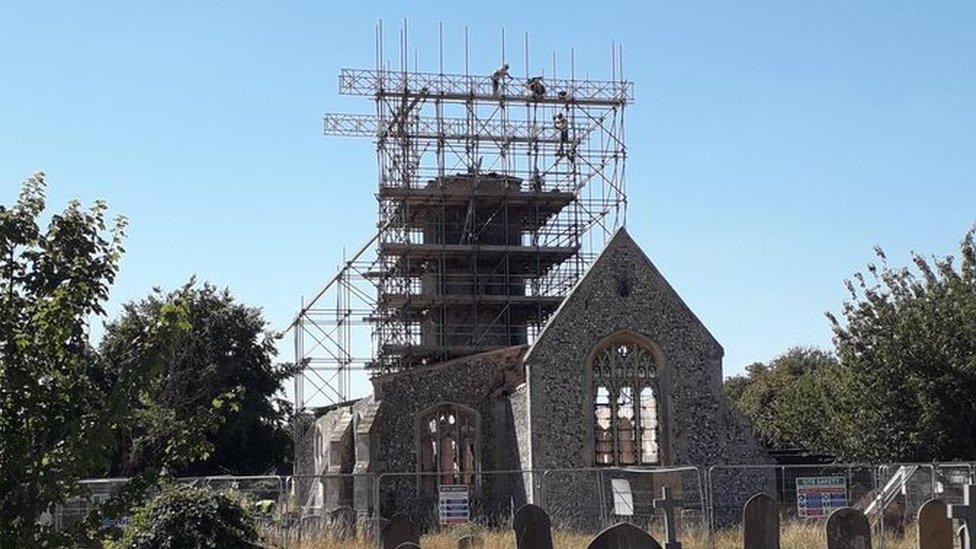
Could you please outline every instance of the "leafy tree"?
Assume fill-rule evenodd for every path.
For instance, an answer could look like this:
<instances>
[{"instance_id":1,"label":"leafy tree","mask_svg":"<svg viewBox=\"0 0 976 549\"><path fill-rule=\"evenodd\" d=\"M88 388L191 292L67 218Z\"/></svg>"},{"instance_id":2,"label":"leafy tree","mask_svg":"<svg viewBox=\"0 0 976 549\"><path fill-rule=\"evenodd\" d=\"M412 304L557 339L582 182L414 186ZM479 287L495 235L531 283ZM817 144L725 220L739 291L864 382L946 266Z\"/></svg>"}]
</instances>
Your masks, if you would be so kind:
<instances>
[{"instance_id":1,"label":"leafy tree","mask_svg":"<svg viewBox=\"0 0 976 549\"><path fill-rule=\"evenodd\" d=\"M88 318L104 314L102 306L118 270L126 221L119 217L110 228L106 220L106 206L99 201L87 210L74 201L61 213L53 215L46 229L40 229L39 220L45 209L45 176L40 172L24 183L18 201L10 208L0 205L0 366L0 546L39 545L54 534L37 522L74 489L76 481L106 461L114 428L131 401L132 377L140 373L128 371L122 379L110 379L88 343Z\"/></svg>"},{"instance_id":2,"label":"leafy tree","mask_svg":"<svg viewBox=\"0 0 976 549\"><path fill-rule=\"evenodd\" d=\"M202 488L186 485L167 485L158 496L136 511L121 541L113 546L119 549L157 549L199 547L207 547L233 549L255 547L259 537L255 523L248 515L242 503L226 495Z\"/></svg>"},{"instance_id":3,"label":"leafy tree","mask_svg":"<svg viewBox=\"0 0 976 549\"><path fill-rule=\"evenodd\" d=\"M121 317L108 325L99 351L116 372L143 367L138 363L146 357L132 355L130 342L166 316L175 302L185 308L187 328L174 341L158 345L171 349L166 358L166 369L140 403L137 424L123 438L121 450L115 461L112 472L128 476L157 460L159 456L172 451L181 452L186 444L202 444L196 449L203 459L183 466L173 473L182 475L225 474L259 474L272 472L291 456L291 438L285 427L289 406L280 394L283 381L293 374L293 367L273 363L276 353L273 336L267 332L260 310L237 303L228 291L219 291L209 283L199 287L192 280L179 290L166 294L157 290L141 301L127 304Z\"/></svg>"},{"instance_id":4,"label":"leafy tree","mask_svg":"<svg viewBox=\"0 0 976 549\"><path fill-rule=\"evenodd\" d=\"M837 453L849 459L889 461L920 461L976 458L976 368L976 247L971 229L960 244L960 264L952 256L928 259L913 253L914 270L889 266L883 250L876 248L879 265L869 264L866 273L858 273L847 284L851 299L842 308L843 322L830 314L836 349L842 365L839 387L834 399L836 420L833 430Z\"/></svg>"},{"instance_id":5,"label":"leafy tree","mask_svg":"<svg viewBox=\"0 0 976 549\"><path fill-rule=\"evenodd\" d=\"M951 256L927 258L913 253L914 269L889 266L884 251L876 248L877 261L845 283L851 297L843 305L840 319L828 313L834 335L836 359L818 352L793 350L768 365L750 365L747 377L731 378L725 387L737 408L752 420L763 442L773 447L790 446L831 453L844 460L885 462L976 459L976 398L976 386L976 229L969 231L960 244L960 262Z\"/></svg>"},{"instance_id":6,"label":"leafy tree","mask_svg":"<svg viewBox=\"0 0 976 549\"><path fill-rule=\"evenodd\" d=\"M823 411L829 409L830 392L838 361L830 354L815 348L794 347L768 364L757 363L747 366L745 376L735 376L725 381L725 390L735 408L752 422L756 434L766 447L781 449L800 449L815 451L823 449L823 435L831 419Z\"/></svg>"},{"instance_id":7,"label":"leafy tree","mask_svg":"<svg viewBox=\"0 0 976 549\"><path fill-rule=\"evenodd\" d=\"M160 307L161 313L126 343L129 360L123 366L106 362L89 344L88 323L104 315L103 306L120 264L126 219L119 218L110 226L106 219L106 207L101 201L86 210L76 201L51 218L45 230L38 223L45 210L45 186L43 173L24 182L18 201L11 207L0 206L0 445L0 547L86 544L106 535L99 529L101 515L122 516L158 479L202 457L207 445L194 426L219 424L233 395L223 395L164 428L148 430L137 437L139 448L161 448L137 476L68 532L55 533L42 518L68 497L82 493L77 480L106 473L119 432L131 432L144 403L162 385L163 373L171 368L176 350L192 327L185 303L171 302Z\"/></svg>"}]
</instances>

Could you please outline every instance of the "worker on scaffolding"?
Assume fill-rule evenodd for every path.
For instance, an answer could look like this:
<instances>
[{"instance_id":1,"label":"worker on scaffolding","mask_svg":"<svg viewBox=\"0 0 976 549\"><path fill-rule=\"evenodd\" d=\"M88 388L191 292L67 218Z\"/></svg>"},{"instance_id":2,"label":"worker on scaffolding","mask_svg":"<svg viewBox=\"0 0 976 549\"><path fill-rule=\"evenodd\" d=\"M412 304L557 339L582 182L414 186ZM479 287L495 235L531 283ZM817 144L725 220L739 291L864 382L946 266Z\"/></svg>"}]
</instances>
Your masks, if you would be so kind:
<instances>
[{"instance_id":1,"label":"worker on scaffolding","mask_svg":"<svg viewBox=\"0 0 976 549\"><path fill-rule=\"evenodd\" d=\"M569 140L569 120L561 111L553 117L554 128L559 132L559 147L557 153L560 156L564 155L566 151L566 146Z\"/></svg>"},{"instance_id":2,"label":"worker on scaffolding","mask_svg":"<svg viewBox=\"0 0 976 549\"><path fill-rule=\"evenodd\" d=\"M495 70L491 76L492 90L493 96L498 96L503 84L504 84L511 78L509 74L509 65L505 62L502 66Z\"/></svg>"},{"instance_id":3,"label":"worker on scaffolding","mask_svg":"<svg viewBox=\"0 0 976 549\"><path fill-rule=\"evenodd\" d=\"M527 87L534 99L538 100L544 98L546 94L546 90L542 76L535 76L528 80Z\"/></svg>"},{"instance_id":4,"label":"worker on scaffolding","mask_svg":"<svg viewBox=\"0 0 976 549\"><path fill-rule=\"evenodd\" d=\"M543 176L536 169L533 174L531 178L531 190L538 193L542 191L544 182Z\"/></svg>"}]
</instances>

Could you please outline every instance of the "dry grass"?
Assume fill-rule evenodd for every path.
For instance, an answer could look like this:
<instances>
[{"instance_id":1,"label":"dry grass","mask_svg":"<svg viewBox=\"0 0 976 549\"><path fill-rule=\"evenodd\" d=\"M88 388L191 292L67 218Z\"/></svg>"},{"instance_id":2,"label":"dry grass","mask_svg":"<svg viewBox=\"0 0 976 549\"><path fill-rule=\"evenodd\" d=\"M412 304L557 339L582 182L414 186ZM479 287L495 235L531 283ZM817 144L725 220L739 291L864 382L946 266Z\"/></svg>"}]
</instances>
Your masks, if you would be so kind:
<instances>
[{"instance_id":1,"label":"dry grass","mask_svg":"<svg viewBox=\"0 0 976 549\"><path fill-rule=\"evenodd\" d=\"M506 531L479 531L474 526L423 536L420 545L425 549L457 549L456 539L464 534L477 532L485 541L485 549L516 549L513 533ZM781 549L814 549L826 547L826 540L822 524L789 523L781 529ZM302 549L372 549L376 546L369 539L335 540L324 536L317 539L304 541L298 546ZM554 546L558 549L567 549L586 548L593 535L561 531L557 531L553 533ZM716 533L714 549L742 549L741 532L736 529ZM917 549L914 532L910 530L903 539L892 535L885 537L884 549ZM709 549L708 535L703 532L687 532L681 539L683 547L687 549ZM660 541L663 537L659 532L653 532L654 537ZM874 547L880 547L876 539Z\"/></svg>"}]
</instances>

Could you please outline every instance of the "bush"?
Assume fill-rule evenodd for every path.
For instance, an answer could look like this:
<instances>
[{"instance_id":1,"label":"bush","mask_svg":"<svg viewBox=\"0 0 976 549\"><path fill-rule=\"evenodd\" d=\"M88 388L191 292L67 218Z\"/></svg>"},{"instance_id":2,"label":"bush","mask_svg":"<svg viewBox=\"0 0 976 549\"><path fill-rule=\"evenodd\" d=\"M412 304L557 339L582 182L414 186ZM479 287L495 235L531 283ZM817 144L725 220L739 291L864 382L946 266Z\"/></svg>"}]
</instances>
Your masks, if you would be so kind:
<instances>
[{"instance_id":1,"label":"bush","mask_svg":"<svg viewBox=\"0 0 976 549\"><path fill-rule=\"evenodd\" d=\"M164 488L161 493L135 512L118 547L127 549L146 548L192 548L203 547L224 548L253 547L258 538L257 528L241 503L229 496L207 489L186 485L171 485Z\"/></svg>"}]
</instances>

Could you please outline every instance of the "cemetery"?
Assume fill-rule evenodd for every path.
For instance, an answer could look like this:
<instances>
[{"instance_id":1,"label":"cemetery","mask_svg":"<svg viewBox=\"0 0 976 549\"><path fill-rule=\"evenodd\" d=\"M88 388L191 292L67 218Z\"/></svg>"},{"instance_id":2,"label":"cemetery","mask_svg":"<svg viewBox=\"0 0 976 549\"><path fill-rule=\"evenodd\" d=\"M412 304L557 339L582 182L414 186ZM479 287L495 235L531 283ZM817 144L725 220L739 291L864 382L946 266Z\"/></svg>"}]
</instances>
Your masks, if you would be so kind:
<instances>
[{"instance_id":1,"label":"cemetery","mask_svg":"<svg viewBox=\"0 0 976 549\"><path fill-rule=\"evenodd\" d=\"M380 547L394 549L398 547L463 548L475 547L492 548L648 548L780 549L787 548L865 549L887 547L893 549L935 549L970 548L965 536L965 526L971 518L968 504L947 504L944 498L932 498L924 501L913 514L896 524L889 516L886 530L885 517L870 518L862 510L847 506L832 507L823 517L805 519L797 515L798 502L780 502L765 493L755 494L741 507L741 515L736 523L716 527L706 524L696 512L705 510L674 497L666 485L649 508L637 517L628 497L618 498L617 505L625 507L606 517L607 524L598 530L587 531L559 519L564 513L561 504L553 505L555 518L539 506L528 504L518 509L508 521L491 525L444 520L444 508L440 509L440 523L418 525L409 512L398 513L389 519L380 519L378 527L362 524L358 535L346 525L323 524L311 547ZM962 487L962 501L968 501L971 484ZM953 502L959 499L957 493L944 494ZM380 533L378 538L372 535L373 530ZM478 520L473 514L469 520Z\"/></svg>"},{"instance_id":2,"label":"cemetery","mask_svg":"<svg viewBox=\"0 0 976 549\"><path fill-rule=\"evenodd\" d=\"M972 478L973 463L955 463L873 467L862 465L837 465L793 468L754 466L735 467L735 474L765 479L758 484L763 491L741 498L721 494L732 468L662 468L642 471L606 469L574 472L573 483L605 487L592 493L595 500L568 499L545 472L484 472L479 483L493 476L520 477L535 487L540 505L502 506L488 496L463 485L445 486L438 501L423 509L408 505L381 516L358 514L351 501L330 509L302 509L294 495L303 479L287 477L236 477L188 478L179 481L234 495L244 500L267 542L275 546L332 549L395 549L399 547L512 549L609 548L734 549L847 548L932 549L969 548L964 529L975 518L970 505L976 489L967 479ZM103 501L125 482L115 482L90 482L90 501ZM62 528L83 515L85 502L77 500L66 505L56 519ZM382 478L356 479L376 491ZM354 480L326 477L322 483ZM793 487L784 489L782 479L790 479ZM871 476L880 479L875 482L858 480ZM411 481L423 482L416 474Z\"/></svg>"},{"instance_id":3,"label":"cemetery","mask_svg":"<svg viewBox=\"0 0 976 549\"><path fill-rule=\"evenodd\" d=\"M406 542L432 548L507 547L548 549L561 547L612 548L664 548L767 549L812 547L831 549L886 547L894 549L947 549L970 546L964 540L964 526L970 518L968 504L949 504L942 498L927 499L914 514L895 523L891 517L872 520L861 510L846 506L832 508L822 517L805 519L797 515L797 502L781 503L767 494L755 494L743 506L737 523L714 527L703 523L693 506L674 497L666 485L650 508L637 517L627 509L618 509L621 513L606 517L608 525L591 533L553 517L540 507L528 504L518 509L509 521L490 525L444 521L442 508L441 522L418 527L409 512L398 513L388 520L380 518L380 540L360 532L359 538L345 525L324 525L318 534L320 547L370 547L379 542L384 549L400 547ZM561 505L554 504L556 517L565 515ZM963 489L963 501L968 501L967 492L973 488L967 484ZM946 494L954 501L958 499L954 494ZM372 531L372 527L364 523L363 528Z\"/></svg>"},{"instance_id":4,"label":"cemetery","mask_svg":"<svg viewBox=\"0 0 976 549\"><path fill-rule=\"evenodd\" d=\"M445 41L443 25L422 40L429 58L422 63L405 18L394 63L387 51L390 34L381 19L373 28L373 66L337 69L338 95L367 102L362 112L328 112L320 121L329 157L326 190L313 211L303 198L267 188L286 184L282 156L265 176L270 181L250 187L233 180L248 175L258 153L242 154L231 163L242 166L209 197L204 184L132 201L158 223L159 235L137 232L135 257L152 267L122 269L130 221L83 188L84 201L57 194L44 171L0 197L0 548L69 547L106 549L976 549L976 225L958 241L958 255L925 255L946 242L927 238L948 210L972 195L970 176L965 190L924 203L935 176L921 176L896 210L889 203L867 213L874 200L892 199L879 188L848 204L862 181L902 173L889 150L876 172L834 188L820 180L794 196L792 179L803 180L811 166L766 176L790 182L753 188L751 171L732 194L721 183L701 180L809 154L816 170L849 152L808 153L807 136L786 150L779 115L751 112L774 102L754 90L734 92L738 119L706 110L669 128L677 137L701 125L699 138L672 149L646 140L650 130L712 86L685 82L687 88L662 111L642 111L625 133L625 114L642 108L622 47L611 41L608 68L569 48L569 62L539 63L526 32L516 56L502 27L497 52L472 50L465 25L462 40ZM264 92L272 95L297 49L272 54L272 42L291 39L295 20L278 29L245 63L275 65ZM855 137L835 137L833 126L819 145L853 147L901 105L858 125ZM267 97L228 113L237 122L272 124ZM913 239L900 241L891 259L879 244L870 262L841 282L874 243L915 230ZM670 191L659 193L643 163L672 162ZM739 134L768 125L761 147L751 152L737 142ZM715 165L717 142L735 142L734 167ZM811 107L788 109L839 125L845 115ZM207 77L184 78L201 88L235 78L208 69ZM375 184L362 185L361 154L375 157ZM187 129L180 133L180 151L201 148L209 155L222 138L191 146ZM265 309L251 296L286 295L291 306ZM330 53L355 58L350 38L329 41ZM811 76L796 77L800 88L776 101L802 101ZM745 238L738 233L761 214L774 219ZM656 81L660 69L643 56L636 72ZM365 138L372 147L345 147L331 137ZM245 281L248 297L238 297L224 279ZM189 274L173 284L172 265L185 262ZM206 110L235 101L224 89ZM167 253L171 233L191 234ZM255 131L278 140L296 130ZM845 82L861 70L847 70L830 81ZM234 199L260 187L261 199ZM685 69L674 81L710 71Z\"/></svg>"}]
</instances>

